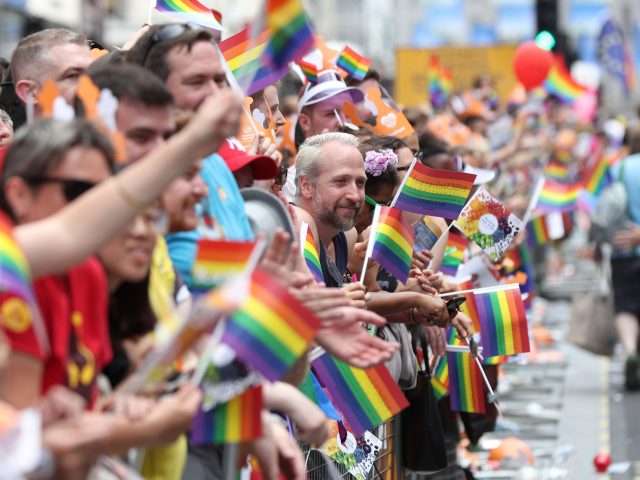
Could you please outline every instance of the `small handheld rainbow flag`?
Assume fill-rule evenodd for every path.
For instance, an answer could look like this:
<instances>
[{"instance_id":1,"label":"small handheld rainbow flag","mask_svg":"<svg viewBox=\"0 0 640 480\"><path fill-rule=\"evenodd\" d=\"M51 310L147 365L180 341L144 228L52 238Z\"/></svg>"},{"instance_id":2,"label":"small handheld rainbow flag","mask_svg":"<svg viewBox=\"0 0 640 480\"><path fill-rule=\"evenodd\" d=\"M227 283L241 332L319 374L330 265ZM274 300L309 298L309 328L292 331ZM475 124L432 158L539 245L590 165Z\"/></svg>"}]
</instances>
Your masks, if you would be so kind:
<instances>
[{"instance_id":1,"label":"small handheld rainbow flag","mask_svg":"<svg viewBox=\"0 0 640 480\"><path fill-rule=\"evenodd\" d=\"M300 0L266 0L266 26L271 30L271 35L265 50L265 65L271 65L278 69L286 68L288 63L303 57L315 44L315 39L302 4Z\"/></svg>"},{"instance_id":2,"label":"small handheld rainbow flag","mask_svg":"<svg viewBox=\"0 0 640 480\"><path fill-rule=\"evenodd\" d=\"M204 239L199 239L197 251L192 271L193 279L198 289L209 289L220 284L222 281L231 276L240 274L244 271L255 247L255 242L238 242Z\"/></svg>"},{"instance_id":3,"label":"small handheld rainbow flag","mask_svg":"<svg viewBox=\"0 0 640 480\"><path fill-rule=\"evenodd\" d=\"M262 386L257 386L250 389L226 403L219 405L208 411L200 410L194 419L190 434L191 443L195 445L231 443L237 443L249 441L258 438L262 435L261 416L263 407Z\"/></svg>"},{"instance_id":4,"label":"small handheld rainbow flag","mask_svg":"<svg viewBox=\"0 0 640 480\"><path fill-rule=\"evenodd\" d=\"M337 60L337 66L344 70L350 76L359 81L362 81L365 77L372 63L370 59L360 55L350 47L346 45Z\"/></svg>"},{"instance_id":5,"label":"small handheld rainbow flag","mask_svg":"<svg viewBox=\"0 0 640 480\"><path fill-rule=\"evenodd\" d=\"M406 283L411 266L411 262L413 254L414 232L413 228L409 222L403 218L402 211L392 207L381 206L379 221L376 226L374 244L371 257L376 260L390 273L402 283Z\"/></svg>"},{"instance_id":6,"label":"small handheld rainbow flag","mask_svg":"<svg viewBox=\"0 0 640 480\"><path fill-rule=\"evenodd\" d=\"M473 293L473 302L477 311L480 324L481 342L484 356L489 357L501 355L511 355L529 352L530 348L527 319L518 284L510 284L479 290Z\"/></svg>"},{"instance_id":7,"label":"small handheld rainbow flag","mask_svg":"<svg viewBox=\"0 0 640 480\"><path fill-rule=\"evenodd\" d=\"M309 82L313 84L317 83L318 77L318 68L313 64L304 60L300 60L296 62L301 69L305 77Z\"/></svg>"},{"instance_id":8,"label":"small handheld rainbow flag","mask_svg":"<svg viewBox=\"0 0 640 480\"><path fill-rule=\"evenodd\" d=\"M197 0L156 0L155 9L159 12L171 15L183 22L194 22L200 25L217 30L222 30L222 26L216 16L217 12L212 9L205 6Z\"/></svg>"},{"instance_id":9,"label":"small handheld rainbow flag","mask_svg":"<svg viewBox=\"0 0 640 480\"><path fill-rule=\"evenodd\" d=\"M395 415L408 406L408 401L384 365L363 369L352 367L326 353L312 362L312 367L320 383L325 386L334 404L343 415L358 437L368 430L381 424Z\"/></svg>"},{"instance_id":10,"label":"small handheld rainbow flag","mask_svg":"<svg viewBox=\"0 0 640 480\"><path fill-rule=\"evenodd\" d=\"M562 56L556 56L555 60L543 85L544 88L548 93L556 95L566 103L572 103L586 92L587 88L577 83L573 78L566 65Z\"/></svg>"},{"instance_id":11,"label":"small handheld rainbow flag","mask_svg":"<svg viewBox=\"0 0 640 480\"><path fill-rule=\"evenodd\" d=\"M317 283L324 282L324 279L321 266L318 252L312 232L309 226L306 222L302 222L300 240L302 251L302 255L304 256L306 264Z\"/></svg>"},{"instance_id":12,"label":"small handheld rainbow flag","mask_svg":"<svg viewBox=\"0 0 640 480\"><path fill-rule=\"evenodd\" d=\"M452 89L452 76L451 72L442 66L437 55L432 55L430 61L428 78L430 101L433 107L437 109L440 109L445 107L449 95Z\"/></svg>"},{"instance_id":13,"label":"small handheld rainbow flag","mask_svg":"<svg viewBox=\"0 0 640 480\"><path fill-rule=\"evenodd\" d=\"M443 261L440 269L442 273L452 276L456 275L458 269L464 258L464 253L468 245L468 239L459 232L450 230L448 236L447 244L445 248Z\"/></svg>"},{"instance_id":14,"label":"small handheld rainbow flag","mask_svg":"<svg viewBox=\"0 0 640 480\"><path fill-rule=\"evenodd\" d=\"M43 354L49 354L49 344L47 332L41 318L32 284L31 270L25 255L13 236L11 223L4 213L0 212L0 299L5 300L5 297L11 297L16 301L22 302L31 314L26 318L33 326L33 331ZM21 315L21 324L19 330L27 329L30 324L22 325L25 320ZM12 323L11 319L5 318L1 323L6 326Z\"/></svg>"},{"instance_id":15,"label":"small handheld rainbow flag","mask_svg":"<svg viewBox=\"0 0 640 480\"><path fill-rule=\"evenodd\" d=\"M613 180L610 171L609 165L606 156L599 158L592 167L584 172L583 177L583 186L589 193L597 197L605 187L612 183Z\"/></svg>"},{"instance_id":16,"label":"small handheld rainbow flag","mask_svg":"<svg viewBox=\"0 0 640 480\"><path fill-rule=\"evenodd\" d=\"M565 181L569 178L569 167L566 163L556 160L552 160L544 167L544 177L554 180Z\"/></svg>"},{"instance_id":17,"label":"small handheld rainbow flag","mask_svg":"<svg viewBox=\"0 0 640 480\"><path fill-rule=\"evenodd\" d=\"M431 383L435 395L438 400L447 395L449 391L449 373L448 369L447 358L444 356L439 358L434 369L434 372L431 378Z\"/></svg>"},{"instance_id":18,"label":"small handheld rainbow flag","mask_svg":"<svg viewBox=\"0 0 640 480\"><path fill-rule=\"evenodd\" d=\"M288 70L286 67L280 68L273 68L264 61L263 57L270 38L270 30L264 30L255 38L251 38L249 28L245 29L219 43L219 47L230 69L239 85L246 86L246 95L250 95L276 82L286 74Z\"/></svg>"},{"instance_id":19,"label":"small handheld rainbow flag","mask_svg":"<svg viewBox=\"0 0 640 480\"><path fill-rule=\"evenodd\" d=\"M580 184L569 185L546 180L539 197L537 208L543 211L571 211L575 209L577 200L579 196L581 188Z\"/></svg>"},{"instance_id":20,"label":"small handheld rainbow flag","mask_svg":"<svg viewBox=\"0 0 640 480\"><path fill-rule=\"evenodd\" d=\"M234 349L239 358L261 373L270 381L279 380L290 367L305 351L309 342L320 327L320 322L313 313L292 296L287 289L264 272L258 269L252 273L249 295L240 308L231 314L222 337L222 342Z\"/></svg>"},{"instance_id":21,"label":"small handheld rainbow flag","mask_svg":"<svg viewBox=\"0 0 640 480\"><path fill-rule=\"evenodd\" d=\"M457 219L467 200L472 188L476 176L473 174L434 169L420 163L416 162L397 197L394 206L399 209L424 215L430 215L453 220Z\"/></svg>"},{"instance_id":22,"label":"small handheld rainbow flag","mask_svg":"<svg viewBox=\"0 0 640 480\"><path fill-rule=\"evenodd\" d=\"M485 413L486 407L483 380L478 366L469 352L447 352L447 361L449 373L449 389L451 405L452 410L457 411L475 413Z\"/></svg>"},{"instance_id":23,"label":"small handheld rainbow flag","mask_svg":"<svg viewBox=\"0 0 640 480\"><path fill-rule=\"evenodd\" d=\"M300 385L299 388L304 394L318 406L319 406L328 418L337 421L341 420L340 416L322 388L314 374L311 370L308 370L304 380Z\"/></svg>"},{"instance_id":24,"label":"small handheld rainbow flag","mask_svg":"<svg viewBox=\"0 0 640 480\"><path fill-rule=\"evenodd\" d=\"M550 238L546 222L546 216L541 216L530 220L528 227L529 227L528 234L528 238L536 245L540 246L544 245L550 241Z\"/></svg>"}]
</instances>

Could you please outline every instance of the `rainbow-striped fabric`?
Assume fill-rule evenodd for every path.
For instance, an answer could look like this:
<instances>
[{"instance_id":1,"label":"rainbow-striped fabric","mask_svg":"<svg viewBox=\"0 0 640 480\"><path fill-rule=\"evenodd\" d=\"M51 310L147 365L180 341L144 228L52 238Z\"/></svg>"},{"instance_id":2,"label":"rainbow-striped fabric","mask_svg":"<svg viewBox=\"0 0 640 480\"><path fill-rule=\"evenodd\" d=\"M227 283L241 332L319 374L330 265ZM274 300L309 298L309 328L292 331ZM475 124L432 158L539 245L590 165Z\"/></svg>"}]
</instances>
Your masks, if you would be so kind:
<instances>
[{"instance_id":1,"label":"rainbow-striped fabric","mask_svg":"<svg viewBox=\"0 0 640 480\"><path fill-rule=\"evenodd\" d=\"M457 411L475 413L486 413L486 405L483 381L479 367L469 352L447 352L447 361L449 373L449 389L451 405L452 410Z\"/></svg>"},{"instance_id":2,"label":"rainbow-striped fabric","mask_svg":"<svg viewBox=\"0 0 640 480\"><path fill-rule=\"evenodd\" d=\"M412 260L414 239L414 230L409 221L404 218L401 210L391 207L382 206L380 210L380 214L378 222L376 226L374 244L371 257L377 261L390 273L397 279L403 283L407 282Z\"/></svg>"},{"instance_id":3,"label":"rainbow-striped fabric","mask_svg":"<svg viewBox=\"0 0 640 480\"><path fill-rule=\"evenodd\" d=\"M220 19L219 12L207 7L197 0L156 0L156 4L155 9L159 12L168 14L183 22L194 22L204 26L218 30L222 30Z\"/></svg>"}]
</instances>

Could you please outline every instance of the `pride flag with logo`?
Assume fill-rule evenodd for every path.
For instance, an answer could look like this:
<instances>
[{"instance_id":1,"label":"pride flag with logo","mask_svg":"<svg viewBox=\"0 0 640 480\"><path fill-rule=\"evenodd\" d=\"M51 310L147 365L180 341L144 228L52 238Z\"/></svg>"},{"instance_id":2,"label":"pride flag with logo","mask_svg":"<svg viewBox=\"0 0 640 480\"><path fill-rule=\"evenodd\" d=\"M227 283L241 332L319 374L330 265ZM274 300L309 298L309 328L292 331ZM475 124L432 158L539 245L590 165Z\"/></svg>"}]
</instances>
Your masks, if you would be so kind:
<instances>
[{"instance_id":1,"label":"pride flag with logo","mask_svg":"<svg viewBox=\"0 0 640 480\"><path fill-rule=\"evenodd\" d=\"M403 216L402 211L392 207L383 206L380 210L380 216L375 231L375 235L374 244L371 257L377 261L390 273L396 278L403 283L407 282L412 260L414 239L414 230L410 223Z\"/></svg>"},{"instance_id":2,"label":"pride flag with logo","mask_svg":"<svg viewBox=\"0 0 640 480\"><path fill-rule=\"evenodd\" d=\"M312 367L320 383L325 386L335 406L344 416L346 421L352 428L357 437L363 435L365 431L382 424L408 406L408 401L384 365L363 369L352 367L326 353L312 362Z\"/></svg>"},{"instance_id":3,"label":"pride flag with logo","mask_svg":"<svg viewBox=\"0 0 640 480\"><path fill-rule=\"evenodd\" d=\"M457 219L464 206L471 191L476 175L468 173L434 169L420 163L415 163L398 197L394 206L399 209L424 215L430 215L453 220Z\"/></svg>"},{"instance_id":4,"label":"pride flag with logo","mask_svg":"<svg viewBox=\"0 0 640 480\"><path fill-rule=\"evenodd\" d=\"M306 350L310 341L320 327L320 322L314 314L291 295L287 289L263 271L257 268L252 274L248 296L241 306L229 316L221 341L234 349L239 358L261 373L270 381L279 380L293 364Z\"/></svg>"}]
</instances>

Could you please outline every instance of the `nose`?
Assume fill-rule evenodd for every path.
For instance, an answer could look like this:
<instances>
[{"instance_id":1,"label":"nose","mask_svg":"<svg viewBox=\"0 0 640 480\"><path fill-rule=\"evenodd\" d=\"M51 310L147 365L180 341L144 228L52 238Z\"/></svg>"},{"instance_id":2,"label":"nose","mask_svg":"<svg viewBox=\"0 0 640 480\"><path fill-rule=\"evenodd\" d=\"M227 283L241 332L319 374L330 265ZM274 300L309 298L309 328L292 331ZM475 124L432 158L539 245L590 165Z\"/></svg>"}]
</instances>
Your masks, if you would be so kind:
<instances>
[{"instance_id":1,"label":"nose","mask_svg":"<svg viewBox=\"0 0 640 480\"><path fill-rule=\"evenodd\" d=\"M198 201L204 197L208 195L208 190L207 186L200 175L196 175L192 182L192 194L196 197Z\"/></svg>"},{"instance_id":2,"label":"nose","mask_svg":"<svg viewBox=\"0 0 640 480\"><path fill-rule=\"evenodd\" d=\"M286 120L284 116L281 111L277 108L275 118L276 128L280 128L286 124Z\"/></svg>"},{"instance_id":3,"label":"nose","mask_svg":"<svg viewBox=\"0 0 640 480\"><path fill-rule=\"evenodd\" d=\"M146 217L145 213L143 212L136 216L130 226L129 233L134 237L142 237L147 236L150 232L151 228L150 223Z\"/></svg>"},{"instance_id":4,"label":"nose","mask_svg":"<svg viewBox=\"0 0 640 480\"><path fill-rule=\"evenodd\" d=\"M361 204L364 198L364 193L360 190L355 182L352 182L349 186L345 196L347 200L352 201L350 202Z\"/></svg>"},{"instance_id":5,"label":"nose","mask_svg":"<svg viewBox=\"0 0 640 480\"><path fill-rule=\"evenodd\" d=\"M4 145L9 143L12 136L12 129L9 128L1 118L0 120L0 146Z\"/></svg>"}]
</instances>

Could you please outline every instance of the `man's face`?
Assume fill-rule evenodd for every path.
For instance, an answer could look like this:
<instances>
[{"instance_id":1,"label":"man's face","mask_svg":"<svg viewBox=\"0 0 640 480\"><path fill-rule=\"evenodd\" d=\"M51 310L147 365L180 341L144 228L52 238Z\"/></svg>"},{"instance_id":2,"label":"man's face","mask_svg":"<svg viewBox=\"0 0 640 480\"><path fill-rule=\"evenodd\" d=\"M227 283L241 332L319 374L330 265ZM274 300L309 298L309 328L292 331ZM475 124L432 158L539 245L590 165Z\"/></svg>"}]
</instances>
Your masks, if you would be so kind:
<instances>
[{"instance_id":1,"label":"man's face","mask_svg":"<svg viewBox=\"0 0 640 480\"><path fill-rule=\"evenodd\" d=\"M310 106L307 113L301 112L299 121L306 138L318 134L338 131L338 130L345 122L345 117L343 107L345 102L351 102L351 96L347 93L341 93L321 102Z\"/></svg>"},{"instance_id":2,"label":"man's face","mask_svg":"<svg viewBox=\"0 0 640 480\"><path fill-rule=\"evenodd\" d=\"M10 123L3 121L2 115L0 117L0 147L6 146L10 144L12 140L13 136L13 129Z\"/></svg>"},{"instance_id":3,"label":"man's face","mask_svg":"<svg viewBox=\"0 0 640 480\"><path fill-rule=\"evenodd\" d=\"M61 180L44 182L33 188L27 201L29 202L28 208L23 209L25 213L19 218L21 223L26 223L43 219L52 215L67 205L69 201L65 195L65 184L62 180L76 180L92 184L96 184L110 177L111 173L108 167L107 161L102 153L96 149L83 147L72 147L64 156L62 160L56 168L44 175L50 179Z\"/></svg>"},{"instance_id":4,"label":"man's face","mask_svg":"<svg viewBox=\"0 0 640 480\"><path fill-rule=\"evenodd\" d=\"M364 202L364 188L366 181L363 158L357 148L337 142L330 142L322 146L322 159L316 183L313 189L311 201L312 215L317 222L331 227L338 231L347 231L354 227L357 218Z\"/></svg>"},{"instance_id":5,"label":"man's face","mask_svg":"<svg viewBox=\"0 0 640 480\"><path fill-rule=\"evenodd\" d=\"M48 58L50 65L49 76L44 75L38 80L41 86L47 80L53 80L64 99L70 104L72 104L79 78L94 60L87 45L82 44L65 44L55 46L49 49Z\"/></svg>"},{"instance_id":6,"label":"man's face","mask_svg":"<svg viewBox=\"0 0 640 480\"><path fill-rule=\"evenodd\" d=\"M124 99L119 102L116 114L116 127L125 137L127 162L137 161L156 149L162 147L166 140L175 129L171 106L146 106L128 99Z\"/></svg>"},{"instance_id":7,"label":"man's face","mask_svg":"<svg viewBox=\"0 0 640 480\"><path fill-rule=\"evenodd\" d=\"M171 49L168 54L168 61L171 68L171 72L168 77L166 83L174 98L174 102L179 109L190 111L195 111L205 99L222 89L229 88L223 67L220 62L216 48L209 41L198 41L188 50L186 46L177 46Z\"/></svg>"},{"instance_id":8,"label":"man's face","mask_svg":"<svg viewBox=\"0 0 640 480\"><path fill-rule=\"evenodd\" d=\"M264 88L264 96L265 106L268 111L270 111L275 121L275 128L277 129L285 125L285 119L283 115L279 109L279 99L277 90L275 86L271 85Z\"/></svg>"}]
</instances>

